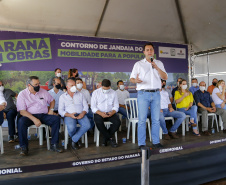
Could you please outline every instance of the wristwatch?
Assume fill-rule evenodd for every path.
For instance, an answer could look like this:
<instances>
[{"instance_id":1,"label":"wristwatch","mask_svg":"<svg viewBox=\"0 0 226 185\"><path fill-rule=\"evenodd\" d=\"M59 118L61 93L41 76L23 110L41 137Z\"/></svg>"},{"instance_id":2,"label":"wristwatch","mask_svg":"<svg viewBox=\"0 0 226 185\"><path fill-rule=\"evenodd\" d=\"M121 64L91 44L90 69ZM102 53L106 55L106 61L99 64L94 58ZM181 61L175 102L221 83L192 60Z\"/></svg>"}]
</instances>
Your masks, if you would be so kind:
<instances>
[{"instance_id":1,"label":"wristwatch","mask_svg":"<svg viewBox=\"0 0 226 185\"><path fill-rule=\"evenodd\" d=\"M50 110L54 111L54 108L50 109Z\"/></svg>"}]
</instances>

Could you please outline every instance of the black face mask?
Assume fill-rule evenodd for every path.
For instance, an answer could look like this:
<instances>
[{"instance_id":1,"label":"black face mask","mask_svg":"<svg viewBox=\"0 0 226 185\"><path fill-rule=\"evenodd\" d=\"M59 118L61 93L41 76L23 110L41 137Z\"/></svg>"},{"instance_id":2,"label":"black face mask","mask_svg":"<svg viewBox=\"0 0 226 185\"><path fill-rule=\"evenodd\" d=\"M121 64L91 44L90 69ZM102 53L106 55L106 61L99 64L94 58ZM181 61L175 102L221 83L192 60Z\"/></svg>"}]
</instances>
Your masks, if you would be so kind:
<instances>
[{"instance_id":1,"label":"black face mask","mask_svg":"<svg viewBox=\"0 0 226 185\"><path fill-rule=\"evenodd\" d=\"M162 88L165 88L165 85L162 85Z\"/></svg>"},{"instance_id":2,"label":"black face mask","mask_svg":"<svg viewBox=\"0 0 226 185\"><path fill-rule=\"evenodd\" d=\"M212 82L212 85L215 86L216 86L217 83L216 82Z\"/></svg>"},{"instance_id":3,"label":"black face mask","mask_svg":"<svg viewBox=\"0 0 226 185\"><path fill-rule=\"evenodd\" d=\"M34 89L34 91L39 92L40 88L39 84L38 86L34 86L30 84Z\"/></svg>"},{"instance_id":4,"label":"black face mask","mask_svg":"<svg viewBox=\"0 0 226 185\"><path fill-rule=\"evenodd\" d=\"M76 79L79 75L78 72L75 76Z\"/></svg>"},{"instance_id":5,"label":"black face mask","mask_svg":"<svg viewBox=\"0 0 226 185\"><path fill-rule=\"evenodd\" d=\"M61 88L61 84L59 84L55 85L56 88L59 89Z\"/></svg>"}]
</instances>

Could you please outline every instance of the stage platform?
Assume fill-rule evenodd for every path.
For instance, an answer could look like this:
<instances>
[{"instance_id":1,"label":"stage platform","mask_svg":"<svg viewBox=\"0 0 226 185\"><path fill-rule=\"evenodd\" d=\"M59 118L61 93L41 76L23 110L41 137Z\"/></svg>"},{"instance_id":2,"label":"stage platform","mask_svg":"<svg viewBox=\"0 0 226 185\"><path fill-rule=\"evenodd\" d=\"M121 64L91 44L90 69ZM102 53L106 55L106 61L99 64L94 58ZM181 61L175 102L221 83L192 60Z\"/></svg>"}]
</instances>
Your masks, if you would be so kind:
<instances>
[{"instance_id":1,"label":"stage platform","mask_svg":"<svg viewBox=\"0 0 226 185\"><path fill-rule=\"evenodd\" d=\"M34 165L58 163L65 162L78 161L82 161L86 160L113 156L117 156L126 154L137 153L141 151L139 149L138 151L137 140L135 145L132 143L130 134L130 139L123 143L122 138L127 136L127 131L124 123L121 130L123 131L118 131L118 141L119 147L113 149L111 146L103 147L101 145L101 136L100 139L100 147L96 147L96 146L93 140L93 135L88 137L88 148L84 147L78 150L73 150L69 143L68 149L63 152L65 153L57 153L48 151L46 145L46 140L41 147L39 144L39 140L34 136L34 130L30 132L33 133L30 141L29 142L29 156L20 156L19 154L20 150L15 150L14 148L19 142L12 143L8 143L7 128L3 128L4 138L4 154L0 155L0 159L1 169L5 168L29 166ZM150 157L150 161L155 162L160 161L164 159L175 159L178 157L188 156L191 154L198 152L207 152L213 149L218 149L226 146L226 142L223 141L226 137L226 134L221 131L214 134L210 136L204 136L198 137L193 135L191 128L189 132L186 132L186 136L181 136L181 126L178 130L180 138L178 139L165 140L161 140L161 142L165 148L169 148L181 146L190 146L194 144L194 148L187 149L174 151L166 153L157 154ZM22 173L7 175L0 175L0 184L4 184L5 180L26 178L50 175L55 175L70 174L76 172L87 172L97 170L113 168L122 167L129 165L138 164L141 162L141 158L132 158L134 159L123 160L97 164L52 170L44 171L40 171L29 173ZM211 144L212 145L200 146L198 148L196 144L203 143L206 141L213 141L216 140L222 140L223 142ZM60 144L63 139L65 134L61 133L60 138ZM152 146L149 139L147 136L147 146ZM170 127L170 123L167 123L167 127ZM206 183L209 185L215 183ZM221 181L226 183L226 182L225 180ZM150 165L150 171L152 170ZM225 175L226 178L226 172Z\"/></svg>"}]
</instances>

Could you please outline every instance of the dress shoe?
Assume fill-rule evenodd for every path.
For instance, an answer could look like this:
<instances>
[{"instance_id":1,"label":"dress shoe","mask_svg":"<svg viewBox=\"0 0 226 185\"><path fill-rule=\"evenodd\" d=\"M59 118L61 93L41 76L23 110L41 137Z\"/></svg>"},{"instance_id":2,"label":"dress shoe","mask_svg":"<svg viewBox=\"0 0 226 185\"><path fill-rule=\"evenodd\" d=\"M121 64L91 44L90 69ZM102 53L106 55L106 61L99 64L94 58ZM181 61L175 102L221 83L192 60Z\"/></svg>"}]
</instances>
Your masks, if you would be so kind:
<instances>
[{"instance_id":1,"label":"dress shoe","mask_svg":"<svg viewBox=\"0 0 226 185\"><path fill-rule=\"evenodd\" d=\"M64 150L57 145L59 144L52 144L50 148L50 150L55 152L62 153L63 151Z\"/></svg>"},{"instance_id":2,"label":"dress shoe","mask_svg":"<svg viewBox=\"0 0 226 185\"><path fill-rule=\"evenodd\" d=\"M111 138L110 141L110 145L114 148L118 147L117 143L116 143L115 139Z\"/></svg>"},{"instance_id":3,"label":"dress shoe","mask_svg":"<svg viewBox=\"0 0 226 185\"><path fill-rule=\"evenodd\" d=\"M167 134L163 134L163 139L166 140L170 140L171 139L169 135Z\"/></svg>"},{"instance_id":4,"label":"dress shoe","mask_svg":"<svg viewBox=\"0 0 226 185\"><path fill-rule=\"evenodd\" d=\"M108 140L109 139L105 139L103 136L102 145L103 146L107 146Z\"/></svg>"},{"instance_id":5,"label":"dress shoe","mask_svg":"<svg viewBox=\"0 0 226 185\"><path fill-rule=\"evenodd\" d=\"M178 139L179 137L176 133L172 132L169 132L169 136L174 139Z\"/></svg>"},{"instance_id":6,"label":"dress shoe","mask_svg":"<svg viewBox=\"0 0 226 185\"><path fill-rule=\"evenodd\" d=\"M137 147L140 149L144 147L146 147L146 145L141 145Z\"/></svg>"},{"instance_id":7,"label":"dress shoe","mask_svg":"<svg viewBox=\"0 0 226 185\"><path fill-rule=\"evenodd\" d=\"M226 129L223 129L223 133L226 133Z\"/></svg>"},{"instance_id":8,"label":"dress shoe","mask_svg":"<svg viewBox=\"0 0 226 185\"><path fill-rule=\"evenodd\" d=\"M78 140L77 144L79 147L80 149L82 146L82 144L80 140Z\"/></svg>"},{"instance_id":9,"label":"dress shoe","mask_svg":"<svg viewBox=\"0 0 226 185\"><path fill-rule=\"evenodd\" d=\"M71 147L75 150L78 150L80 148L78 144L78 142L76 142L76 143L72 141Z\"/></svg>"},{"instance_id":10,"label":"dress shoe","mask_svg":"<svg viewBox=\"0 0 226 185\"><path fill-rule=\"evenodd\" d=\"M23 156L27 156L28 154L28 148L26 147L21 147L21 150L20 155Z\"/></svg>"},{"instance_id":11,"label":"dress shoe","mask_svg":"<svg viewBox=\"0 0 226 185\"><path fill-rule=\"evenodd\" d=\"M208 132L208 130L204 131L201 133L205 136L211 136L211 134L212 133Z\"/></svg>"},{"instance_id":12,"label":"dress shoe","mask_svg":"<svg viewBox=\"0 0 226 185\"><path fill-rule=\"evenodd\" d=\"M163 144L162 146L159 142L158 144L153 144L152 147L153 149L162 148L163 148Z\"/></svg>"}]
</instances>

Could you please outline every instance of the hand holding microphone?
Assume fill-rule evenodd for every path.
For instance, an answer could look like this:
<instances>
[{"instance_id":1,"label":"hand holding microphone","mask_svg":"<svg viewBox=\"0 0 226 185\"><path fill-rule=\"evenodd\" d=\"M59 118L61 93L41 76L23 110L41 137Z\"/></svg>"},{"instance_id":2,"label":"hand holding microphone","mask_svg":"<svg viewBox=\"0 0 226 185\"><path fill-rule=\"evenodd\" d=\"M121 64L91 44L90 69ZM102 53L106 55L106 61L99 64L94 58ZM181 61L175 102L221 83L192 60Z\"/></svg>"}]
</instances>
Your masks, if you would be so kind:
<instances>
[{"instance_id":1,"label":"hand holding microphone","mask_svg":"<svg viewBox=\"0 0 226 185\"><path fill-rule=\"evenodd\" d=\"M154 60L153 56L150 56L151 64L153 69L156 68L154 69L158 70L158 66L156 64L153 60Z\"/></svg>"}]
</instances>

